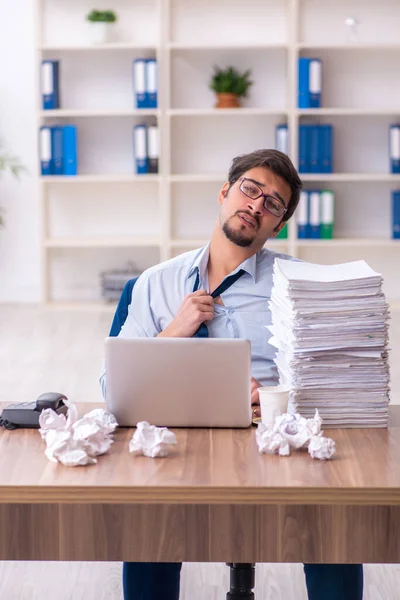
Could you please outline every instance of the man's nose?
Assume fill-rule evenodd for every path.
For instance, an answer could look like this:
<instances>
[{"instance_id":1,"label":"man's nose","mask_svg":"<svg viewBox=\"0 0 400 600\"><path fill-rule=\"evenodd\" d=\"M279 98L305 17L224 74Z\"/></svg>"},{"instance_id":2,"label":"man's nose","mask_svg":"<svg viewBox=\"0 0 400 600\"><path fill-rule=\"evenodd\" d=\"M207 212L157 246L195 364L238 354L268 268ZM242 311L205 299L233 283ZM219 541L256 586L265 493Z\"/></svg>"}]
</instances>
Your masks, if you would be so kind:
<instances>
[{"instance_id":1,"label":"man's nose","mask_svg":"<svg viewBox=\"0 0 400 600\"><path fill-rule=\"evenodd\" d=\"M263 213L263 204L264 200L263 197L261 197L256 199L252 199L247 202L248 207L251 212L258 215L262 215Z\"/></svg>"}]
</instances>

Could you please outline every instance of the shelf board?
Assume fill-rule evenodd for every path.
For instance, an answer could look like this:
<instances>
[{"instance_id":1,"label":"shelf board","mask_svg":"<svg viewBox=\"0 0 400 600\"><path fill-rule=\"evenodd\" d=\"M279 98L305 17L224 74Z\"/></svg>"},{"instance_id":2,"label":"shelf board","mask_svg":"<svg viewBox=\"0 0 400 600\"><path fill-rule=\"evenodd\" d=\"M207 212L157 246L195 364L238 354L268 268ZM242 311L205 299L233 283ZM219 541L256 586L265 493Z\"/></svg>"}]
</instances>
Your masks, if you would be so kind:
<instances>
[{"instance_id":1,"label":"shelf board","mask_svg":"<svg viewBox=\"0 0 400 600\"><path fill-rule=\"evenodd\" d=\"M309 43L303 42L296 45L298 50L309 49L332 50L369 50L373 51L378 50L400 50L400 44L393 43L391 44L377 43L379 44L369 43L339 43L335 44L313 43Z\"/></svg>"},{"instance_id":2,"label":"shelf board","mask_svg":"<svg viewBox=\"0 0 400 600\"><path fill-rule=\"evenodd\" d=\"M127 117L150 116L154 116L158 117L161 112L157 109L141 109L119 110L95 109L55 109L53 110L45 110L39 111L39 117L42 118L88 117Z\"/></svg>"},{"instance_id":3,"label":"shelf board","mask_svg":"<svg viewBox=\"0 0 400 600\"><path fill-rule=\"evenodd\" d=\"M103 237L78 237L70 238L66 237L56 238L52 238L45 240L44 245L47 248L101 248L124 247L151 247L160 245L160 238L150 237L149 238L136 236L105 236Z\"/></svg>"},{"instance_id":4,"label":"shelf board","mask_svg":"<svg viewBox=\"0 0 400 600\"><path fill-rule=\"evenodd\" d=\"M158 182L160 177L156 174L141 175L127 174L94 174L90 175L62 176L39 176L40 181L49 184L70 184L93 183L125 183L148 182Z\"/></svg>"},{"instance_id":5,"label":"shelf board","mask_svg":"<svg viewBox=\"0 0 400 600\"><path fill-rule=\"evenodd\" d=\"M168 109L166 114L172 117L177 116L255 116L259 115L264 116L285 116L288 114L286 109L280 110L276 109L254 108L248 107L243 107L239 108L227 108L223 109L211 108L204 108L200 109L196 108L176 109Z\"/></svg>"},{"instance_id":6,"label":"shelf board","mask_svg":"<svg viewBox=\"0 0 400 600\"><path fill-rule=\"evenodd\" d=\"M317 116L367 116L397 116L400 112L399 107L394 107L390 109L356 108L322 108L298 109L295 111L298 116L306 116L310 115Z\"/></svg>"},{"instance_id":7,"label":"shelf board","mask_svg":"<svg viewBox=\"0 0 400 600\"><path fill-rule=\"evenodd\" d=\"M343 238L323 239L299 239L295 242L298 247L350 247L369 246L386 248L385 247L400 246L400 240L396 240L385 238L376 238L368 237L366 238Z\"/></svg>"},{"instance_id":8,"label":"shelf board","mask_svg":"<svg viewBox=\"0 0 400 600\"><path fill-rule=\"evenodd\" d=\"M44 52L62 52L101 51L130 50L139 51L151 51L156 52L159 48L155 45L140 45L127 42L112 43L87 45L43 45L38 47L38 50Z\"/></svg>"},{"instance_id":9,"label":"shelf board","mask_svg":"<svg viewBox=\"0 0 400 600\"><path fill-rule=\"evenodd\" d=\"M234 50L238 51L245 50L277 50L288 49L288 44L284 43L271 43L259 42L261 43L254 42L235 44L224 44L212 43L208 45L200 44L195 44L176 42L171 42L166 46L171 50L199 50L204 51L227 50Z\"/></svg>"},{"instance_id":10,"label":"shelf board","mask_svg":"<svg viewBox=\"0 0 400 600\"><path fill-rule=\"evenodd\" d=\"M342 173L320 174L300 173L299 176L305 182L359 182L363 181L368 182L400 182L400 174L378 173Z\"/></svg>"}]
</instances>

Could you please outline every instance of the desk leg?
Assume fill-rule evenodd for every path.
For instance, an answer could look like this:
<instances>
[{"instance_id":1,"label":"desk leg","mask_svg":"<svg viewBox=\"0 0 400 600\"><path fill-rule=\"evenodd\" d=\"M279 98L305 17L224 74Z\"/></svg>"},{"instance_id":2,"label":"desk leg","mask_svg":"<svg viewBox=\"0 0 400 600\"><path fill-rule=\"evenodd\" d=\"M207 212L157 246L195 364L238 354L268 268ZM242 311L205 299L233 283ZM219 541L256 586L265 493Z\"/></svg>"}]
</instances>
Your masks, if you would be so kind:
<instances>
[{"instance_id":1,"label":"desk leg","mask_svg":"<svg viewBox=\"0 0 400 600\"><path fill-rule=\"evenodd\" d=\"M255 563L226 563L230 568L230 591L227 593L226 600L237 600L241 599L254 600L255 597L253 591L255 584Z\"/></svg>"}]
</instances>

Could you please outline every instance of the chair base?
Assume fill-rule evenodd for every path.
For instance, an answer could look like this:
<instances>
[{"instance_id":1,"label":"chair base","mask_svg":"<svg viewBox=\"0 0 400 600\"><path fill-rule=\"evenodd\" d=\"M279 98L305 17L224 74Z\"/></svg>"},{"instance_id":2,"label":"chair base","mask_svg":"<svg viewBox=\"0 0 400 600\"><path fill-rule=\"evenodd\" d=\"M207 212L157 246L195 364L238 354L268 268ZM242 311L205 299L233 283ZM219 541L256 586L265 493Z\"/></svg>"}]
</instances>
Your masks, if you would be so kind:
<instances>
[{"instance_id":1,"label":"chair base","mask_svg":"<svg viewBox=\"0 0 400 600\"><path fill-rule=\"evenodd\" d=\"M251 563L226 563L230 568L230 591L227 593L226 600L254 600L255 596L252 590L255 588L255 564Z\"/></svg>"}]
</instances>

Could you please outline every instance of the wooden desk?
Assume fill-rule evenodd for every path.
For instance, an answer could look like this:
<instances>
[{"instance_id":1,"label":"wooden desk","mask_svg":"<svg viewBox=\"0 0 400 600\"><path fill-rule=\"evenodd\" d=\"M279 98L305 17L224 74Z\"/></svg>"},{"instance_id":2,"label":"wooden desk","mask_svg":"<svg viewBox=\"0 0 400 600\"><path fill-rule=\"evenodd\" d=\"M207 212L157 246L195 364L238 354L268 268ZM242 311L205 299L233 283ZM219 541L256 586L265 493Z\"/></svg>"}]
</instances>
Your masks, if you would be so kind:
<instances>
[{"instance_id":1,"label":"wooden desk","mask_svg":"<svg viewBox=\"0 0 400 600\"><path fill-rule=\"evenodd\" d=\"M118 429L110 453L99 458L98 465L70 468L48 462L44 454L44 444L37 430L0 431L0 560L37 560L269 562L366 562L400 563L400 407L393 407L389 430L328 430L327 434L337 442L337 458L328 462L313 461L306 452L295 452L289 457L259 455L254 430L176 430L178 444L167 459L151 459L129 455L128 446L133 430ZM93 404L79 407L83 413L93 408Z\"/></svg>"}]
</instances>

